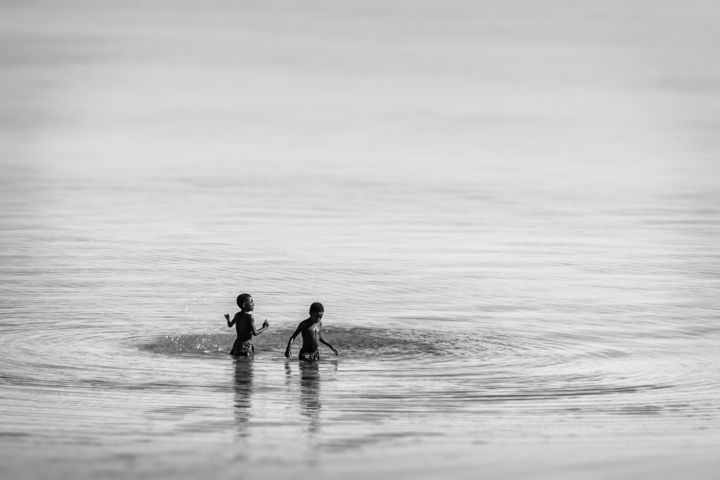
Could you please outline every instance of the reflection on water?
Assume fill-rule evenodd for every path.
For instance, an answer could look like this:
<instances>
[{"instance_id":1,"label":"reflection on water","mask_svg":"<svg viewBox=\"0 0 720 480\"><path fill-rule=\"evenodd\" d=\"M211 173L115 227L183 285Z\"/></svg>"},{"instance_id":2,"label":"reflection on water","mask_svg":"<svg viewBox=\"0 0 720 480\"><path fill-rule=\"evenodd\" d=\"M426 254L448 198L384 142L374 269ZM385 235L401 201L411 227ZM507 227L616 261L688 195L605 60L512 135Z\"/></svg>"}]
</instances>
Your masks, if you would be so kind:
<instances>
[{"instance_id":1,"label":"reflection on water","mask_svg":"<svg viewBox=\"0 0 720 480\"><path fill-rule=\"evenodd\" d=\"M291 361L285 361L285 383L289 392L295 392L299 385L299 395L296 401L299 402L299 413L307 420L308 430L308 434L312 436L320 431L320 413L321 409L320 394L320 383L321 377L320 373L319 362ZM297 373L293 372L294 368L297 368Z\"/></svg>"},{"instance_id":2,"label":"reflection on water","mask_svg":"<svg viewBox=\"0 0 720 480\"><path fill-rule=\"evenodd\" d=\"M233 359L235 363L234 380L234 415L237 428L237 433L239 437L244 437L248 436L248 428L251 415L251 411L253 388L253 376L254 362L252 358L247 359L241 358Z\"/></svg>"},{"instance_id":3,"label":"reflection on water","mask_svg":"<svg viewBox=\"0 0 720 480\"><path fill-rule=\"evenodd\" d=\"M320 395L320 379L319 362L313 362L299 361L300 383L300 402L302 409L302 413L309 421L309 433L314 434L319 431L320 423L320 412L321 408Z\"/></svg>"}]
</instances>

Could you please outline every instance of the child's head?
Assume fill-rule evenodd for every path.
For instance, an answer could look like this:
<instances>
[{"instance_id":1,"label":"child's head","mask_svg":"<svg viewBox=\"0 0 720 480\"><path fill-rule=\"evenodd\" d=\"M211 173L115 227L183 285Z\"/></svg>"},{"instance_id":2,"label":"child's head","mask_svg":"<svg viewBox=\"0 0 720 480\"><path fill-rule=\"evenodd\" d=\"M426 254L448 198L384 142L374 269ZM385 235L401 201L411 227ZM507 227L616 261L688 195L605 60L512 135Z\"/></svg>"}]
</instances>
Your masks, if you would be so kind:
<instances>
[{"instance_id":1,"label":"child's head","mask_svg":"<svg viewBox=\"0 0 720 480\"><path fill-rule=\"evenodd\" d=\"M251 295L246 293L243 293L238 296L236 301L239 308L244 311L252 311L254 308L254 302Z\"/></svg>"},{"instance_id":2,"label":"child's head","mask_svg":"<svg viewBox=\"0 0 720 480\"><path fill-rule=\"evenodd\" d=\"M311 304L309 311L310 316L313 317L322 318L322 317L324 313L324 308L322 304L318 302L315 302Z\"/></svg>"}]
</instances>

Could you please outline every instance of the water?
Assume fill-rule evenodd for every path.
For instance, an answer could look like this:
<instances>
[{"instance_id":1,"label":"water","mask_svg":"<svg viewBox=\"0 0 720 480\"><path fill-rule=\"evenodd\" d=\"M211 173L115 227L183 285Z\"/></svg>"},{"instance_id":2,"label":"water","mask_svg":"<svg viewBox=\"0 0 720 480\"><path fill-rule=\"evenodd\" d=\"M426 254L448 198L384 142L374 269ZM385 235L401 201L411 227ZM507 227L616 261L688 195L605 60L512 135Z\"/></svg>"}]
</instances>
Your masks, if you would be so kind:
<instances>
[{"instance_id":1,"label":"water","mask_svg":"<svg viewBox=\"0 0 720 480\"><path fill-rule=\"evenodd\" d=\"M717 41L717 12L701 2L638 4L574 2L453 3L447 6L386 2L236 4L219 2L131 5L125 2L53 4L8 2L1 7L0 220L0 474L5 478L196 478L397 477L517 478L717 477L720 440L720 300L720 200L717 131L719 61L707 47ZM341 351L338 358L326 349L321 363L307 365L282 357L286 341L313 301L324 302L325 337ZM258 319L269 318L272 327L256 339L256 360L236 362L227 355L234 339L222 315L235 312L234 297L245 290L254 295Z\"/></svg>"}]
</instances>

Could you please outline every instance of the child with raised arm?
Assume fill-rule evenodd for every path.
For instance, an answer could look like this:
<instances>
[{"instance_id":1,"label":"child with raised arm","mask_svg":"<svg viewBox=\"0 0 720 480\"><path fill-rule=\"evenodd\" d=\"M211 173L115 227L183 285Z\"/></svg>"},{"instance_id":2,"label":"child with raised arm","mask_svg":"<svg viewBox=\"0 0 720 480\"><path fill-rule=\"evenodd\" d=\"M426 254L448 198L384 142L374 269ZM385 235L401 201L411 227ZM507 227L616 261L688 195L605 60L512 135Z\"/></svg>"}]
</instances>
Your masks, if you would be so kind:
<instances>
[{"instance_id":1,"label":"child with raised arm","mask_svg":"<svg viewBox=\"0 0 720 480\"><path fill-rule=\"evenodd\" d=\"M309 311L310 317L300 323L291 337L288 342L285 353L286 358L290 358L291 346L298 334L302 334L303 345L299 353L299 359L307 361L315 361L320 359L319 350L319 343L322 343L329 347L337 356L338 352L334 347L324 340L322 333L322 324L321 320L324 313L324 308L321 303L315 302L310 307Z\"/></svg>"},{"instance_id":2,"label":"child with raised arm","mask_svg":"<svg viewBox=\"0 0 720 480\"><path fill-rule=\"evenodd\" d=\"M263 322L262 327L258 330L255 329L254 319L252 315L254 308L254 302L252 296L246 293L237 296L237 303L241 312L237 312L231 321L228 313L224 315L226 319L228 327L236 326L237 338L235 341L230 354L234 356L251 357L254 355L254 346L252 342L252 337L261 333L269 327L269 323L267 319Z\"/></svg>"}]
</instances>

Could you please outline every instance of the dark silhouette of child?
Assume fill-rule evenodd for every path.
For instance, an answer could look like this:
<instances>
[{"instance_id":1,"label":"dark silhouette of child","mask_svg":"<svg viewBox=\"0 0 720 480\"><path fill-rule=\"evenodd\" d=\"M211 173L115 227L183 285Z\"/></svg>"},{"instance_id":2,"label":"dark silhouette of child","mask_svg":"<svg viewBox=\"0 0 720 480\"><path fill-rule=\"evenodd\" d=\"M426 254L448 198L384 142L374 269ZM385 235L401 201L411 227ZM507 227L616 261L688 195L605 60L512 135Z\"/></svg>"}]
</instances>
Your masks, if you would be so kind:
<instances>
[{"instance_id":1,"label":"dark silhouette of child","mask_svg":"<svg viewBox=\"0 0 720 480\"><path fill-rule=\"evenodd\" d=\"M319 350L319 343L322 343L329 347L337 356L338 352L334 347L324 340L322 333L322 324L321 320L324 313L324 306L320 303L316 302L311 305L309 311L310 317L300 323L290 338L287 345L285 353L286 358L290 358L291 346L298 334L302 334L303 345L299 353L299 359L307 361L315 361L320 359Z\"/></svg>"},{"instance_id":2,"label":"dark silhouette of child","mask_svg":"<svg viewBox=\"0 0 720 480\"><path fill-rule=\"evenodd\" d=\"M252 296L246 293L237 296L237 304L241 310L235 314L234 318L231 321L228 313L224 315L227 321L228 327L236 326L237 338L235 341L230 354L234 356L251 357L254 355L254 346L252 342L252 337L261 333L269 327L269 323L267 319L263 322L262 327L258 330L255 329L254 319L251 312L254 310L254 302Z\"/></svg>"}]
</instances>

